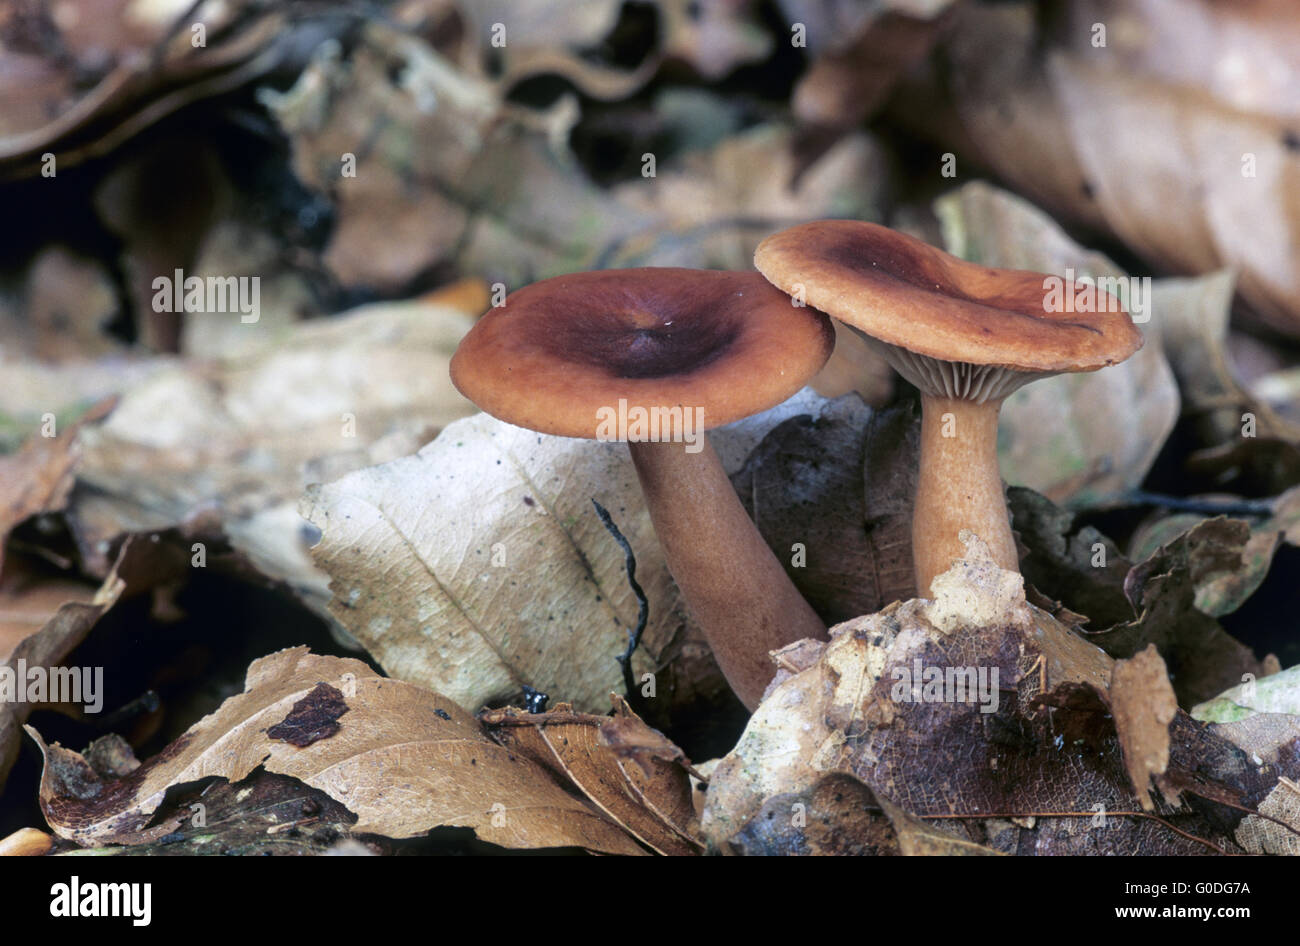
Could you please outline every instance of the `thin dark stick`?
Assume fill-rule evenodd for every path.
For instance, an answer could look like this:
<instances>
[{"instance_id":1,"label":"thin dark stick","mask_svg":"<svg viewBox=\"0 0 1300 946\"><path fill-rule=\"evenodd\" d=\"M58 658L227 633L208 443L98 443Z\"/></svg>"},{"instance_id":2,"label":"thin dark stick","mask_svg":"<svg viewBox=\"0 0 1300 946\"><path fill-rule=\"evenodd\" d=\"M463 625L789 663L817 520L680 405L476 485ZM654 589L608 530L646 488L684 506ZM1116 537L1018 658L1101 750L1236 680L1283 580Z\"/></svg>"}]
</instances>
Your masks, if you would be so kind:
<instances>
[{"instance_id":1,"label":"thin dark stick","mask_svg":"<svg viewBox=\"0 0 1300 946\"><path fill-rule=\"evenodd\" d=\"M635 703L636 689L631 669L631 656L640 643L648 619L648 601L643 590L635 578L636 560L630 544L614 522L606 509L593 498L592 502L598 516L604 526L624 551L628 582L638 602L638 615L635 629L628 632L628 645L624 653L615 657L621 665L628 700Z\"/></svg>"},{"instance_id":2,"label":"thin dark stick","mask_svg":"<svg viewBox=\"0 0 1300 946\"><path fill-rule=\"evenodd\" d=\"M1125 505L1148 505L1166 509L1211 515L1227 515L1264 516L1273 515L1274 505L1271 499L1252 500L1244 499L1219 500L1209 499L1190 499L1137 490L1133 490L1120 497Z\"/></svg>"}]
</instances>

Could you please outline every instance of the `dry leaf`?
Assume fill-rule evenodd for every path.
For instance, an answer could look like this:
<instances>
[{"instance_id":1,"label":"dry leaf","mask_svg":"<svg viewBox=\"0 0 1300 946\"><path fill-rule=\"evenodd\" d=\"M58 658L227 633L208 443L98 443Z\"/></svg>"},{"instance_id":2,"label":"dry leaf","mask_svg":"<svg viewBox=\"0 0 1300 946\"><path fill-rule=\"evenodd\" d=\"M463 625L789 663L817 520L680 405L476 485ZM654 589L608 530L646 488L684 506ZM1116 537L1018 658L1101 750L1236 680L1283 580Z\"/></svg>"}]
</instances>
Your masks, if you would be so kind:
<instances>
[{"instance_id":1,"label":"dry leaf","mask_svg":"<svg viewBox=\"0 0 1300 946\"><path fill-rule=\"evenodd\" d=\"M150 824L169 787L216 776L235 783L262 765L268 772L291 776L339 801L358 817L353 831L396 838L415 837L443 824L473 828L480 839L508 847L531 848L576 846L608 853L637 854L642 850L611 822L562 789L539 767L492 742L474 718L440 695L380 676L360 661L312 655L301 646L261 658L250 665L244 693L232 697L161 752L122 779L102 779L79 754L56 745L46 746L34 729L27 728L46 758L39 796L48 822L58 835L84 845L149 843L171 832L186 815L185 811ZM337 730L299 747L274 737L270 731L294 715L337 720ZM344 695L341 701L332 698L322 683Z\"/></svg>"},{"instance_id":2,"label":"dry leaf","mask_svg":"<svg viewBox=\"0 0 1300 946\"><path fill-rule=\"evenodd\" d=\"M1246 523L1221 517L1204 521L1131 569L1125 579L1125 595L1138 617L1106 629L1087 632L1086 636L1117 658L1130 658L1149 643L1154 644L1168 664L1180 705L1188 707L1210 698L1241 679L1244 672L1262 676L1265 665L1246 647L1225 633L1216 620L1196 608L1197 585L1207 577L1240 568L1242 550L1250 537Z\"/></svg>"},{"instance_id":3,"label":"dry leaf","mask_svg":"<svg viewBox=\"0 0 1300 946\"><path fill-rule=\"evenodd\" d=\"M655 852L667 855L693 855L699 853L691 784L681 751L640 720L621 699L617 699L615 717L576 713L565 703L548 712L533 714L510 708L489 711L479 716L493 738L509 749L522 754L552 772L560 784L571 783L603 813Z\"/></svg>"},{"instance_id":4,"label":"dry leaf","mask_svg":"<svg viewBox=\"0 0 1300 946\"><path fill-rule=\"evenodd\" d=\"M1238 441L1247 431L1248 414L1251 434L1261 437L1274 437L1292 441L1300 440L1300 425L1292 422L1249 393L1236 378L1226 347L1235 281L1232 271L1223 271L1196 279L1164 280L1156 288L1156 304L1163 313L1163 342L1180 387L1186 413L1196 418L1202 438L1214 446L1226 441Z\"/></svg>"},{"instance_id":5,"label":"dry leaf","mask_svg":"<svg viewBox=\"0 0 1300 946\"><path fill-rule=\"evenodd\" d=\"M1127 244L1158 266L1196 274L1227 266L1239 271L1239 291L1273 328L1294 335L1300 326L1300 207L1293 198L1300 180L1300 157L1288 146L1285 126L1271 117L1226 107L1188 89L1117 71L1084 58L1059 55L1053 58L1048 71L1081 161L1108 224ZM1115 127L1128 130L1124 135L1109 134Z\"/></svg>"},{"instance_id":6,"label":"dry leaf","mask_svg":"<svg viewBox=\"0 0 1300 946\"><path fill-rule=\"evenodd\" d=\"M740 743L713 771L701 826L710 844L722 847L775 795L802 791L829 772L850 772L909 814L959 827L965 840L988 836L998 850L1040 853L1200 852L1235 847L1230 827L1241 815L1233 807L1207 818L1194 808L1157 801L1157 815L1179 831L1142 815L1125 770L1119 741L1104 702L1111 662L1097 649L1017 595L1019 576L996 568L976 539L963 560L936 582L936 600L913 599L832 629L832 638L816 664L777 683L752 718ZM1168 775L1172 789L1246 808L1265 797L1280 773L1259 773L1237 748L1180 713L1173 723ZM975 670L970 690L957 690L948 670Z\"/></svg>"},{"instance_id":7,"label":"dry leaf","mask_svg":"<svg viewBox=\"0 0 1300 946\"><path fill-rule=\"evenodd\" d=\"M1143 809L1149 811L1154 808L1150 794L1150 785L1166 772L1169 762L1169 726L1176 714L1178 707L1165 665L1153 645L1149 645L1130 659L1117 661L1112 670L1108 699L1128 773ZM1167 800L1176 805L1176 796Z\"/></svg>"},{"instance_id":8,"label":"dry leaf","mask_svg":"<svg viewBox=\"0 0 1300 946\"><path fill-rule=\"evenodd\" d=\"M82 642L102 615L117 602L127 587L129 581L123 575L139 570L139 559L148 553L129 540L123 546L114 567L108 574L100 588L88 602L74 601L63 604L41 628L20 641L0 663L0 673L13 673L17 687L25 688L27 680L16 677L21 660L27 668L50 668L58 665ZM0 701L0 790L17 755L20 738L19 731L34 707L24 700L17 702Z\"/></svg>"},{"instance_id":9,"label":"dry leaf","mask_svg":"<svg viewBox=\"0 0 1300 946\"><path fill-rule=\"evenodd\" d=\"M594 497L607 508L637 556L637 578L649 599L649 622L633 662L634 674L656 672L658 690L672 706L723 686L711 659L699 660L702 638L682 617L678 596L654 536L626 445L539 435L480 414L452 424L418 454L355 472L307 492L301 512L323 535L312 556L331 579L331 612L392 676L431 687L465 707L521 702L524 685L590 713L604 707L609 693L624 687L615 654L622 654L638 608L626 579L623 552L604 529L590 506ZM767 413L710 433L725 468L734 469L766 429L817 400L804 394Z\"/></svg>"},{"instance_id":10,"label":"dry leaf","mask_svg":"<svg viewBox=\"0 0 1300 946\"><path fill-rule=\"evenodd\" d=\"M1217 618L1236 610L1260 587L1269 571L1274 555L1283 542L1300 546L1300 487L1295 487L1273 500L1273 514L1249 522L1250 536L1243 547L1240 562L1225 561L1220 569L1200 571L1196 578L1195 604L1198 610ZM1139 528L1130 542L1132 557L1140 560L1154 554L1156 550L1204 521L1204 516L1192 513L1176 513L1153 521Z\"/></svg>"},{"instance_id":11,"label":"dry leaf","mask_svg":"<svg viewBox=\"0 0 1300 946\"><path fill-rule=\"evenodd\" d=\"M161 530L202 517L214 522L266 575L288 581L312 604L323 598L324 579L312 570L305 554L312 538L293 512L304 486L386 458L395 452L385 438L398 438L397 454L414 450L443 424L473 409L451 386L445 367L452 351L473 320L459 311L410 302L372 305L336 318L293 325L280 339L249 354L212 362L178 361L129 388L106 423L82 429L77 442L82 454L76 488L67 515L84 561L91 572L103 572L107 554L124 534Z\"/></svg>"},{"instance_id":12,"label":"dry leaf","mask_svg":"<svg viewBox=\"0 0 1300 946\"><path fill-rule=\"evenodd\" d=\"M817 414L791 418L772 430L731 480L760 531L798 589L828 625L837 623L914 594L910 515L918 460L917 418L910 404L874 413L852 394L824 404Z\"/></svg>"}]
</instances>

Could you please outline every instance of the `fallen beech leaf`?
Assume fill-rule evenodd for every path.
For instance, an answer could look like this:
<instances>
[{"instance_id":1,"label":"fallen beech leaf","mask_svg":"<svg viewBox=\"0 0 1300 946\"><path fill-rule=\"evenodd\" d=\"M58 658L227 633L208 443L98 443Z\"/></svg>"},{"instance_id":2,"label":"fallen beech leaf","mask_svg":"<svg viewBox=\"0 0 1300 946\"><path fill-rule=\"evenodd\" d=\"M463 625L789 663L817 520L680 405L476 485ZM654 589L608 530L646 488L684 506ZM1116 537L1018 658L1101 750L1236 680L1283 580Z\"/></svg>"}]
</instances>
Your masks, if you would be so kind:
<instances>
[{"instance_id":1,"label":"fallen beech leaf","mask_svg":"<svg viewBox=\"0 0 1300 946\"><path fill-rule=\"evenodd\" d=\"M927 3L931 9L923 11L889 9L908 4L886 4L880 9L871 8L876 17L852 33L831 37L831 48L823 51L799 80L792 97L792 109L799 121L812 125L840 129L852 128L871 116L892 90L897 80L927 56L947 21L940 15L949 3ZM786 8L799 5L786 0ZM803 22L796 15L792 22Z\"/></svg>"},{"instance_id":2,"label":"fallen beech leaf","mask_svg":"<svg viewBox=\"0 0 1300 946\"><path fill-rule=\"evenodd\" d=\"M1191 806L1175 808L1160 798L1153 817L1144 816L1129 780L1106 702L1111 661L1095 647L1026 602L1017 592L1020 576L997 569L978 540L972 538L967 556L936 582L936 600L913 599L832 629L830 641L816 664L777 683L755 713L736 748L712 772L701 829L712 846L723 847L773 796L802 791L830 772L849 772L911 815L973 830L982 822L997 850L1036 853L1202 852L1207 848L1236 849L1231 827L1275 786L1281 772L1259 772L1234 745L1180 713L1171 725L1169 788L1228 804L1210 818ZM965 671L966 686L958 690L957 670Z\"/></svg>"},{"instance_id":3,"label":"fallen beech leaf","mask_svg":"<svg viewBox=\"0 0 1300 946\"><path fill-rule=\"evenodd\" d=\"M1074 2L1061 14L1067 22L1043 16L1034 4L961 4L933 69L901 97L896 115L937 138L945 149L988 167L1051 212L1100 232L1109 230L1155 267L1172 272L1203 273L1230 265L1240 270L1240 288L1251 309L1276 329L1293 334L1300 323L1299 221L1292 195L1300 163L1288 134L1294 110L1287 97L1268 94L1275 85L1294 87L1294 9L1285 3L1236 5L1197 0L1143 0L1125 4ZM1094 46L1096 24L1109 24L1112 41ZM1131 132L1114 141L1116 127ZM1169 41L1174 17L1178 40Z\"/></svg>"},{"instance_id":4,"label":"fallen beech leaf","mask_svg":"<svg viewBox=\"0 0 1300 946\"><path fill-rule=\"evenodd\" d=\"M593 497L607 507L637 556L637 578L649 600L648 624L633 660L634 675L655 671L663 704L723 687L712 659L698 660L682 649L703 639L681 614L678 595L656 542L626 445L539 435L480 414L451 424L418 454L357 471L307 492L300 509L323 535L312 551L318 566L331 576L331 612L392 676L428 686L465 707L521 702L525 684L588 713L605 707L609 693L624 688L616 656L626 648L628 628L634 626L638 607L627 581L623 554L591 510ZM725 467L734 470L765 430L818 400L805 394L759 416L709 433Z\"/></svg>"},{"instance_id":5,"label":"fallen beech leaf","mask_svg":"<svg viewBox=\"0 0 1300 946\"><path fill-rule=\"evenodd\" d=\"M1243 672L1262 675L1276 658L1257 661L1250 649L1233 638L1199 605L1205 588L1242 570L1242 549L1249 546L1247 526L1236 519L1196 520L1191 531L1169 535L1166 545L1154 550L1136 566L1123 556L1109 539L1091 527L1075 528L1074 516L1029 490L1013 488L1008 492L1015 528L1027 550L1020 561L1026 578L1042 593L1087 619L1084 635L1115 658L1129 658L1153 642L1170 665L1181 706L1191 706L1239 680Z\"/></svg>"},{"instance_id":6,"label":"fallen beech leaf","mask_svg":"<svg viewBox=\"0 0 1300 946\"><path fill-rule=\"evenodd\" d=\"M758 242L774 230L818 216L880 219L886 156L877 141L863 133L846 134L811 162L801 153L799 137L792 128L779 124L763 124L721 139L713 148L683 155L680 166L660 168L653 179L639 178L617 186L612 193L621 205L635 209L642 220L641 230L603 253L600 266L677 266L749 269Z\"/></svg>"},{"instance_id":7,"label":"fallen beech leaf","mask_svg":"<svg viewBox=\"0 0 1300 946\"><path fill-rule=\"evenodd\" d=\"M17 566L16 560L11 558L3 575L0 575L0 660L7 658L22 641L39 631L65 603L90 603L98 586L83 581L48 577Z\"/></svg>"},{"instance_id":8,"label":"fallen beech leaf","mask_svg":"<svg viewBox=\"0 0 1300 946\"><path fill-rule=\"evenodd\" d=\"M92 357L124 352L125 346L108 335L106 328L121 306L118 289L107 268L98 260L75 253L59 244L40 251L30 264L26 278L24 316L4 320L5 345L21 349L42 360L56 363L68 357Z\"/></svg>"},{"instance_id":9,"label":"fallen beech leaf","mask_svg":"<svg viewBox=\"0 0 1300 946\"><path fill-rule=\"evenodd\" d=\"M1025 550L1021 555L1021 570L1027 580L1045 595L1060 600L1073 611L1085 616L1092 629L1101 629L1133 620L1133 609L1124 592L1124 582L1132 566L1112 541L1092 526L1076 525L1077 514L1060 508L1045 497L1025 487L1011 487L1008 491L1008 504L1012 513L1013 527Z\"/></svg>"},{"instance_id":10,"label":"fallen beech leaf","mask_svg":"<svg viewBox=\"0 0 1300 946\"><path fill-rule=\"evenodd\" d=\"M550 770L560 783L570 782L603 813L657 853L668 855L693 855L700 852L691 786L682 752L658 732L647 727L621 699L615 701L616 715L612 717L576 713L565 703L546 713L532 714L512 708L488 711L479 716L495 740Z\"/></svg>"},{"instance_id":11,"label":"fallen beech leaf","mask_svg":"<svg viewBox=\"0 0 1300 946\"><path fill-rule=\"evenodd\" d=\"M859 335L837 320L833 320L836 339L832 355L820 372L809 382L809 386L825 397L834 399L851 392L857 392L867 404L873 407L882 407L890 401L894 388L894 374L887 362Z\"/></svg>"},{"instance_id":12,"label":"fallen beech leaf","mask_svg":"<svg viewBox=\"0 0 1300 946\"><path fill-rule=\"evenodd\" d=\"M40 792L42 808L54 832L81 845L149 843L171 832L185 816L183 812L149 823L169 788L213 776L239 782L259 766L322 790L357 815L355 833L372 833L394 838L414 837L440 825L471 826L480 839L508 847L531 848L575 846L608 853L637 854L642 850L617 827L556 784L542 769L491 741L474 718L440 695L378 675L361 661L313 655L300 646L259 659L250 665L244 692L229 699L156 756L120 780L104 780L75 752L44 742L32 727L26 727L46 758ZM302 748L272 738L266 730L281 723L325 680L345 695L347 711L337 731Z\"/></svg>"},{"instance_id":13,"label":"fallen beech leaf","mask_svg":"<svg viewBox=\"0 0 1300 946\"><path fill-rule=\"evenodd\" d=\"M1140 486L1179 416L1179 392L1161 346L1160 327L1167 313L1150 298L1128 299L1123 292L1120 300L1133 312L1147 340L1143 348L1127 361L1102 371L1062 374L1027 385L1011 395L1003 405L998 436L1000 466L1009 482L1029 486L1058 503L1084 507ZM1127 280L1127 275L1102 254L1086 250L1069 238L1054 221L1021 198L976 181L940 199L936 205L948 250L966 259L991 266L1038 271L1065 279L1071 270L1076 278Z\"/></svg>"},{"instance_id":14,"label":"fallen beech leaf","mask_svg":"<svg viewBox=\"0 0 1300 946\"><path fill-rule=\"evenodd\" d=\"M772 35L757 21L756 4L749 0L657 0L662 19L662 36L661 47L663 56L685 60L705 79L717 81L724 78L740 65L765 60L772 48Z\"/></svg>"},{"instance_id":15,"label":"fallen beech leaf","mask_svg":"<svg viewBox=\"0 0 1300 946\"><path fill-rule=\"evenodd\" d=\"M1050 56L1049 73L1078 154L1108 224L1127 244L1162 268L1195 273L1229 266L1239 271L1239 290L1272 328L1295 335L1300 304L1300 267L1296 263L1300 241L1300 224L1294 203L1287 200L1300 173L1300 158L1288 147L1283 123L1271 117L1227 107L1191 89L1120 71L1097 62L1094 57L1058 55ZM1114 127L1132 131L1121 137L1106 133Z\"/></svg>"},{"instance_id":16,"label":"fallen beech leaf","mask_svg":"<svg viewBox=\"0 0 1300 946\"><path fill-rule=\"evenodd\" d=\"M1300 825L1300 779L1291 771L1291 777L1281 776L1257 808L1262 816L1249 815L1236 827L1235 838L1248 853L1300 855L1300 837L1294 829ZM1300 716L1287 713L1253 712L1246 710L1249 714L1234 721L1217 723L1211 729L1245 751L1253 764L1262 768L1293 768L1294 748L1300 738ZM1300 702L1295 699L1295 675L1290 673L1284 686L1291 694L1282 701L1283 705L1294 707ZM1207 718L1199 714L1207 708L1211 714L1223 712L1221 697L1192 711L1197 718ZM1260 683L1265 683L1274 677L1267 677Z\"/></svg>"},{"instance_id":17,"label":"fallen beech leaf","mask_svg":"<svg viewBox=\"0 0 1300 946\"><path fill-rule=\"evenodd\" d=\"M1178 707L1165 665L1154 646L1150 645L1130 659L1117 661L1112 670L1108 699L1129 776L1143 809L1149 811L1154 808L1150 795L1150 784L1164 774L1169 764L1169 726L1176 714ZM1176 804L1176 797L1168 800Z\"/></svg>"},{"instance_id":18,"label":"fallen beech leaf","mask_svg":"<svg viewBox=\"0 0 1300 946\"><path fill-rule=\"evenodd\" d=\"M1086 46L1091 55L1117 72L1142 73L1183 86L1201 88L1226 105L1287 120L1300 114L1300 103L1286 93L1300 76L1300 11L1288 0L1256 0L1248 4L1226 4L1205 0L1076 0L1067 9L1072 28L1066 29L1076 49ZM1111 22L1112 17L1123 17L1123 28L1112 30L1105 45L1091 43L1089 26L1097 22ZM1178 43L1167 42L1175 29Z\"/></svg>"},{"instance_id":19,"label":"fallen beech leaf","mask_svg":"<svg viewBox=\"0 0 1300 946\"><path fill-rule=\"evenodd\" d=\"M34 828L22 828L0 840L0 857L9 856L42 856L50 850L53 840L49 834Z\"/></svg>"},{"instance_id":20,"label":"fallen beech leaf","mask_svg":"<svg viewBox=\"0 0 1300 946\"><path fill-rule=\"evenodd\" d=\"M228 91L271 69L281 57L275 41L284 32L287 17L254 4L228 4L205 13L205 24L214 41L211 45L192 46L185 9L172 4L149 5L123 0L109 0L90 11L76 10L70 18L53 15L45 6L30 12L18 29L33 34L20 39L20 45L59 51L36 64L28 53L9 48L9 41L0 52L0 103L0 177L22 176L39 172L44 153L58 153L60 167L69 167L108 150L188 103ZM36 74L35 97L25 83L31 81Z\"/></svg>"}]
</instances>

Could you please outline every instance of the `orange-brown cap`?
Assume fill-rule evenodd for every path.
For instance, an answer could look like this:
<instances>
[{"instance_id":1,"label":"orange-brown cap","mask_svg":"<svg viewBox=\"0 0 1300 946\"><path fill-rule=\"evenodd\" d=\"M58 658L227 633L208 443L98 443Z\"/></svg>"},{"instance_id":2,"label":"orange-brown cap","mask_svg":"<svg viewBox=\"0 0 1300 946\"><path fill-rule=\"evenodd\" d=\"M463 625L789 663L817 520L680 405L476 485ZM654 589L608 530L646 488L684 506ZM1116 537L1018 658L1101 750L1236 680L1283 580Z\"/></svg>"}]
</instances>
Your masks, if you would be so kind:
<instances>
[{"instance_id":1,"label":"orange-brown cap","mask_svg":"<svg viewBox=\"0 0 1300 946\"><path fill-rule=\"evenodd\" d=\"M759 274L672 268L643 268L580 273L547 279L518 290L481 318L463 339L450 364L451 378L458 390L486 412L508 423L559 436L597 438L602 418L625 401L629 410L688 408L701 411L703 428L720 426L777 405L797 392L825 364L835 340L830 319L811 307L798 307Z\"/></svg>"},{"instance_id":2,"label":"orange-brown cap","mask_svg":"<svg viewBox=\"0 0 1300 946\"><path fill-rule=\"evenodd\" d=\"M757 249L754 265L776 286L892 348L891 360L914 383L931 375L947 384L975 384L996 395L1036 377L1061 372L1096 370L1123 361L1140 348L1144 339L1119 301L1099 288L1090 294L1051 291L1050 278L1041 273L988 267L964 261L901 232L859 220L825 220L795 226L766 238ZM965 383L931 363L936 361L989 368L968 373ZM1074 300L1092 299L1095 311L1080 311ZM1005 371L1024 373L1026 378L1007 377Z\"/></svg>"}]
</instances>

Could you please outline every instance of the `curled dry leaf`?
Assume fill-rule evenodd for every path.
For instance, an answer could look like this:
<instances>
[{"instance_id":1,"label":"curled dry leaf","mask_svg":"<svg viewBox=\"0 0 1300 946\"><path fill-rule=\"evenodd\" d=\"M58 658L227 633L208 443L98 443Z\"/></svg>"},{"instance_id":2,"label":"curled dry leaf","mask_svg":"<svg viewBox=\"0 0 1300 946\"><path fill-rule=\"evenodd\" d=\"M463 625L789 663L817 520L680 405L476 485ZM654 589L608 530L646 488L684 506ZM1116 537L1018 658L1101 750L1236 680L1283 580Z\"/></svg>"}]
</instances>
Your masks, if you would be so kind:
<instances>
[{"instance_id":1,"label":"curled dry leaf","mask_svg":"<svg viewBox=\"0 0 1300 946\"><path fill-rule=\"evenodd\" d=\"M57 17L49 4L14 11L0 61L0 177L30 176L41 171L43 154L57 153L60 170L104 153L188 103L227 92L270 70L281 58L275 42L286 26L285 14L248 2L215 5L203 16L212 44L193 45L186 10L174 4L142 4L124 0L109 0L96 6L94 16L79 7L62 8L72 12ZM40 58L24 51L31 48L59 50Z\"/></svg>"},{"instance_id":2,"label":"curled dry leaf","mask_svg":"<svg viewBox=\"0 0 1300 946\"><path fill-rule=\"evenodd\" d=\"M883 798L927 822L938 820L960 828L957 836L1010 852L1056 853L1185 852L1237 849L1230 829L1288 773L1257 770L1242 751L1184 715L1174 718L1167 775L1172 791L1190 792L1228 804L1210 818L1185 804L1177 809L1160 798L1152 818L1142 812L1125 768L1119 739L1105 703L1112 663L1104 653L1023 600L1017 574L997 569L978 540L971 540L967 556L936 582L934 601L914 599L831 629L831 640L814 664L774 684L736 747L713 771L701 825L710 845L725 849L775 795L804 792L829 772L850 772Z\"/></svg>"},{"instance_id":3,"label":"curled dry leaf","mask_svg":"<svg viewBox=\"0 0 1300 946\"><path fill-rule=\"evenodd\" d=\"M62 604L43 626L18 642L0 662L0 789L17 755L20 739L19 731L34 707L24 699L15 699L16 694L9 687L25 690L28 680L25 674L37 669L42 674L59 664L84 640L101 616L119 600L129 584L142 584L136 577L141 568L140 562L148 559L149 551L144 545L128 539L122 546L115 564L98 590L89 601L72 600Z\"/></svg>"},{"instance_id":4,"label":"curled dry leaf","mask_svg":"<svg viewBox=\"0 0 1300 946\"><path fill-rule=\"evenodd\" d=\"M1176 714L1178 707L1165 665L1153 645L1149 645L1130 659L1117 661L1113 668L1107 696L1129 776L1143 809L1149 812L1154 807L1150 795L1150 786L1153 781L1158 785L1169 764L1169 726Z\"/></svg>"},{"instance_id":5,"label":"curled dry leaf","mask_svg":"<svg viewBox=\"0 0 1300 946\"><path fill-rule=\"evenodd\" d=\"M1273 499L1273 514L1249 522L1250 536L1243 546L1240 562L1226 561L1223 568L1201 570L1196 577L1195 601L1197 609L1216 618L1235 611L1260 587L1269 571L1274 555L1282 543L1300 546L1300 487L1296 487ZM1159 547L1167 544L1204 521L1202 516L1191 513L1181 513L1160 518L1140 528L1131 541L1132 557L1140 560L1154 554Z\"/></svg>"},{"instance_id":6,"label":"curled dry leaf","mask_svg":"<svg viewBox=\"0 0 1300 946\"><path fill-rule=\"evenodd\" d=\"M1180 705L1188 707L1212 697L1247 674L1264 675L1277 658L1260 663L1249 649L1224 632L1216 619L1196 608L1197 584L1210 577L1241 568L1241 554L1251 534L1243 521L1220 518L1206 520L1161 548L1129 571L1124 584L1125 595L1138 617L1112 627L1089 632L1085 635L1115 657L1128 658L1150 643L1155 645L1168 664Z\"/></svg>"},{"instance_id":7,"label":"curled dry leaf","mask_svg":"<svg viewBox=\"0 0 1300 946\"><path fill-rule=\"evenodd\" d=\"M565 703L546 713L532 714L513 708L488 711L479 716L493 738L507 748L520 753L550 771L560 784L571 784L608 817L656 853L668 855L694 855L700 852L688 765L680 749L643 722L621 698L616 698L614 717L576 713Z\"/></svg>"},{"instance_id":8,"label":"curled dry leaf","mask_svg":"<svg viewBox=\"0 0 1300 946\"><path fill-rule=\"evenodd\" d=\"M1121 289L1121 298L1147 339L1143 348L1124 362L1101 371L1058 375L1023 387L1008 398L1002 408L998 439L1001 471L1009 482L1032 487L1058 503L1083 507L1140 486L1179 416L1179 392L1161 346L1161 327L1167 313L1150 298L1131 297ZM990 266L1038 271L1061 278L1116 279L1123 288L1129 286L1127 275L1102 254L1078 246L1052 219L1020 198L977 181L943 197L935 205L950 253Z\"/></svg>"},{"instance_id":9,"label":"curled dry leaf","mask_svg":"<svg viewBox=\"0 0 1300 946\"><path fill-rule=\"evenodd\" d=\"M1251 570L1241 557L1253 540L1244 521L1195 519L1188 531L1174 530L1136 566L1123 556L1109 539L1090 526L1075 526L1075 515L1055 507L1049 500L1021 487L1009 491L1014 526L1026 550L1021 556L1022 571L1037 590L1075 613L1075 619L1063 616L1114 658L1129 658L1153 642L1170 665L1181 705L1189 707L1239 680L1242 673L1261 675L1275 668L1274 656L1259 662L1248 648L1230 636L1200 603L1223 583Z\"/></svg>"},{"instance_id":10,"label":"curled dry leaf","mask_svg":"<svg viewBox=\"0 0 1300 946\"><path fill-rule=\"evenodd\" d=\"M331 577L331 612L394 677L431 687L465 707L521 702L525 685L589 712L603 708L610 692L622 690L622 673L614 657L626 649L627 629L635 625L637 604L627 581L623 554L591 509L593 497L605 506L637 555L637 577L649 601L649 621L633 661L634 675L654 671L662 704L685 705L700 694L718 693L724 685L698 631L688 624L653 531L625 445L539 435L480 414L449 425L438 438L415 455L357 471L307 492L300 509L323 535L313 550L314 561ZM817 402L815 395L801 395L764 414L709 434L725 467L733 471L767 428Z\"/></svg>"},{"instance_id":11,"label":"curled dry leaf","mask_svg":"<svg viewBox=\"0 0 1300 946\"><path fill-rule=\"evenodd\" d=\"M159 754L122 778L103 779L80 754L45 742L28 726L46 759L39 796L48 822L57 835L83 845L150 843L176 829L186 811L153 818L169 788L215 776L235 783L262 766L269 772L291 776L339 801L358 817L353 831L397 838L415 837L441 825L471 827L481 840L515 848L578 847L609 853L636 854L642 850L616 825L559 786L540 767L489 740L478 721L441 695L379 676L361 661L313 655L301 646L261 658L250 665L244 692L227 700ZM270 734L290 717L337 721L338 729L297 746Z\"/></svg>"}]
</instances>

